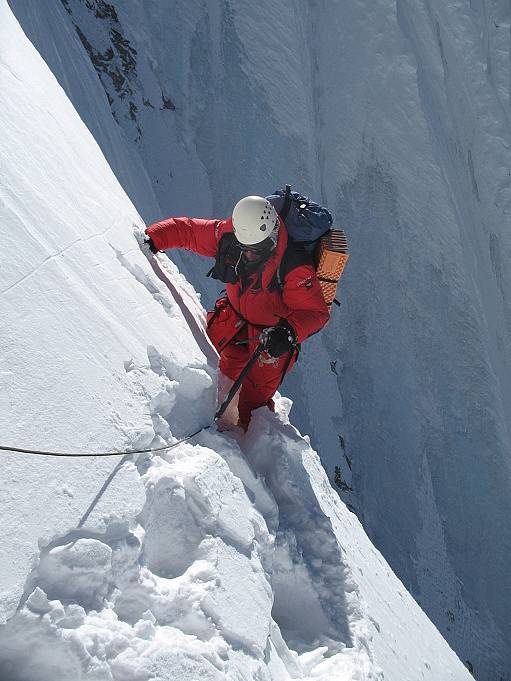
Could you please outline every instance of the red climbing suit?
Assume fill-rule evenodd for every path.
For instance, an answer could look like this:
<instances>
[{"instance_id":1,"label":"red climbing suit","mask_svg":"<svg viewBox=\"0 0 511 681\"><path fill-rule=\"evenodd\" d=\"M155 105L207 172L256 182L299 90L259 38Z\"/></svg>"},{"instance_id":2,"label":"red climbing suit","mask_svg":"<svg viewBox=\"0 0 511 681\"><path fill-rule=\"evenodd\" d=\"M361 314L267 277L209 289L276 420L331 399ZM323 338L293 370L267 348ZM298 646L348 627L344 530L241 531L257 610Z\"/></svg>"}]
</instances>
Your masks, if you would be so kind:
<instances>
[{"instance_id":1,"label":"red climbing suit","mask_svg":"<svg viewBox=\"0 0 511 681\"><path fill-rule=\"evenodd\" d=\"M226 285L226 295L217 301L214 312L207 314L211 323L208 329L209 337L220 354L220 370L231 379L236 380L257 345L261 328L278 325L284 317L294 330L299 343L322 328L329 319L329 310L324 300L320 285L312 264L301 264L285 274L281 287L269 287L286 249L288 238L284 224L281 219L277 246L268 258L262 271L262 277L253 274L248 287L243 288L240 282ZM152 225L146 230L157 249L183 248L205 256L216 257L219 240L225 234L233 231L231 219L219 220L180 217L170 218ZM296 359L287 353L279 358L273 358L263 353L243 382L239 402L239 412L242 423L248 423L252 410L267 403L275 393L286 369L290 369ZM231 341L248 339L248 343L239 345Z\"/></svg>"}]
</instances>

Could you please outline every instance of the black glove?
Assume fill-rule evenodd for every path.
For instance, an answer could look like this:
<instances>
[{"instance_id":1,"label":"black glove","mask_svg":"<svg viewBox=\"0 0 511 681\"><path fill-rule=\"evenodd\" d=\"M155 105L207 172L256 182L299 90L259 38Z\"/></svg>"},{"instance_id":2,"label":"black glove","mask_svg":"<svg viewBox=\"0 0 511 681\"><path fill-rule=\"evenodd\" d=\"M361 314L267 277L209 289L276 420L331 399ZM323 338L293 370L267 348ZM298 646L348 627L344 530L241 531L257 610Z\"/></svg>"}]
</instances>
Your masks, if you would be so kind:
<instances>
[{"instance_id":1,"label":"black glove","mask_svg":"<svg viewBox=\"0 0 511 681\"><path fill-rule=\"evenodd\" d=\"M155 245L150 236L146 234L144 241L144 242L149 248L152 253L156 253L159 251L158 250Z\"/></svg>"},{"instance_id":2,"label":"black glove","mask_svg":"<svg viewBox=\"0 0 511 681\"><path fill-rule=\"evenodd\" d=\"M296 344L296 335L294 331L287 321L283 319L278 326L268 328L263 331L266 342L265 351L272 357L278 358L293 348Z\"/></svg>"}]
</instances>

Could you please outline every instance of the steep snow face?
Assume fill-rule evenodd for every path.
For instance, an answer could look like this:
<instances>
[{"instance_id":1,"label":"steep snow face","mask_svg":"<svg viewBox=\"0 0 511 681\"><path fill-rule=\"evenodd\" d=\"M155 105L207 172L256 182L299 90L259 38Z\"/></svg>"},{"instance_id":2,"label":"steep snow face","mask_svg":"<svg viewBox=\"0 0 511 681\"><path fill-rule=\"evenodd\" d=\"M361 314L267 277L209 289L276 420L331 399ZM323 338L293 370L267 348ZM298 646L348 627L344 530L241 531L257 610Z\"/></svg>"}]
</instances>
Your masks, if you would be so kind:
<instances>
[{"instance_id":1,"label":"steep snow face","mask_svg":"<svg viewBox=\"0 0 511 681\"><path fill-rule=\"evenodd\" d=\"M199 406L213 408L214 392L211 375L217 360L200 324L190 327L177 304L163 297L164 284L148 276L151 271L132 234L143 224L109 169L91 135L86 130L64 94L51 79L47 68L2 6L2 137L1 141L2 185L0 189L3 263L1 277L2 335L0 347L2 358L2 386L0 408L2 443L41 449L62 448L76 452L144 447L159 433L166 434L168 429L161 417L174 412L178 393L185 399L178 411L199 401ZM80 526L104 528L104 518L111 516L121 522L139 509L143 496L136 472L128 465L118 472L113 483L119 494L116 503L102 499L81 516L117 461L68 461L57 469L54 459L21 459L7 453L2 456L3 483L2 520L14 553L1 552L2 616L10 613L20 597L20 577L26 574L34 557L34 541L49 541L76 519ZM61 512L54 518L55 494L60 498ZM177 344L166 328L170 324L182 342ZM182 428L190 427L195 412L191 411Z\"/></svg>"},{"instance_id":2,"label":"steep snow face","mask_svg":"<svg viewBox=\"0 0 511 681\"><path fill-rule=\"evenodd\" d=\"M285 387L295 399L294 420L313 437L332 480L335 475L343 496L356 510L371 537L462 658L470 660L479 678L494 679L509 668L509 566L511 368L510 258L509 3L496 0L363 0L357 3L287 2L173 3L172 11L162 2L131 3L81 2L27 3L11 0L12 6L98 140L119 177L132 176L124 185L145 213L225 214L241 194L269 191L287 181L325 200L351 238L352 256L342 284L343 306L322 335L305 344L301 360ZM145 173L155 188L154 202L141 201L133 189ZM127 171L119 156L123 154L139 155ZM200 264L193 281L199 285L206 267ZM123 152L117 145L120 128L126 142Z\"/></svg>"},{"instance_id":3,"label":"steep snow face","mask_svg":"<svg viewBox=\"0 0 511 681\"><path fill-rule=\"evenodd\" d=\"M164 255L153 258L140 243L141 221L76 112L2 0L0 4L0 156L2 163L0 230L4 261L0 276L2 388L0 423L3 443L82 454L66 461L2 452L0 679L7 681L180 681L205 680L268 681L352 679L379 680L470 679L469 673L409 595L330 486L316 453L288 422L289 401L279 400L279 414L259 410L246 437L204 430L196 440L146 456L119 455L109 459L88 459L87 452L162 446L212 420L217 358L205 336L203 314L193 290Z\"/></svg>"}]
</instances>

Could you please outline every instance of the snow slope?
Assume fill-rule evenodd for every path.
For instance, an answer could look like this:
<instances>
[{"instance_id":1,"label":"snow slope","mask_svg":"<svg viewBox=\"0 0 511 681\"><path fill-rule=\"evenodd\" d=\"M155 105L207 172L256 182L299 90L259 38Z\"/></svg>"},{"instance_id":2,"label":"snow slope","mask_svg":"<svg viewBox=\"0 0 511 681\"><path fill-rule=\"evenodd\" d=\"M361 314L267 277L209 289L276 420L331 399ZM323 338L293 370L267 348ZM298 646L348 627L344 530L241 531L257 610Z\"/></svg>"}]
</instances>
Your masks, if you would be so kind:
<instances>
[{"instance_id":1,"label":"snow slope","mask_svg":"<svg viewBox=\"0 0 511 681\"><path fill-rule=\"evenodd\" d=\"M469 679L470 675L371 544L360 525L332 490L318 457L287 419L290 402L280 399L278 415L261 408L244 438L206 430L195 440L158 455L54 459L2 452L1 501L1 573L0 679L4 681L115 680L212 680L365 679ZM26 39L4 0L0 0L0 152L2 175L0 224L3 259L0 282L2 384L0 418L2 441L18 446L87 452L161 446L210 421L215 407L216 357L204 334L203 314L193 290L164 255L154 258L140 247L141 220L112 173L98 147L43 61Z\"/></svg>"},{"instance_id":2,"label":"snow slope","mask_svg":"<svg viewBox=\"0 0 511 681\"><path fill-rule=\"evenodd\" d=\"M509 176L511 139L509 124L510 7L504 0L365 0L350 3L315 0L273 4L270 0L190 3L131 3L73 0L33 3L11 0L11 5L100 144L114 170L146 219L173 213L225 215L241 194L270 191L287 181L324 199L350 237L352 254L342 285L343 306L323 333L305 344L301 360L284 387L294 400L293 420L312 437L332 480L338 465L343 497L355 509L369 535L460 656L472 662L477 678L491 680L506 676L510 660L510 526L511 316ZM205 265L186 263L195 286L204 286ZM142 176L150 178L155 200L135 194Z\"/></svg>"}]
</instances>

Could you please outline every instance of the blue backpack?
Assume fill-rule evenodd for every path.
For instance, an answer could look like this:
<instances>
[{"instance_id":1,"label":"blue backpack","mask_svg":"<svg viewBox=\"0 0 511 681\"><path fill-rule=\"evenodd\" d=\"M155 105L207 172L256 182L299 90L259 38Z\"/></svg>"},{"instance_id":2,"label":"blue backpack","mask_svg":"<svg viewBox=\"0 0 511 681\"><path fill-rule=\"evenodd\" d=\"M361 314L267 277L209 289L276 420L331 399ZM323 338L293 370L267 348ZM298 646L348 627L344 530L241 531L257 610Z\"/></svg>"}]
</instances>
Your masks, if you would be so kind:
<instances>
[{"instance_id":1,"label":"blue backpack","mask_svg":"<svg viewBox=\"0 0 511 681\"><path fill-rule=\"evenodd\" d=\"M292 192L289 184L285 190L278 190L266 198L273 206L285 223L289 238L289 243L271 285L282 289L285 276L293 269L303 264L312 264L316 271L327 305L340 304L335 295L338 282L348 258L347 242L344 230L332 229L333 217L327 209L296 192ZM331 255L324 261L325 254Z\"/></svg>"},{"instance_id":2,"label":"blue backpack","mask_svg":"<svg viewBox=\"0 0 511 681\"><path fill-rule=\"evenodd\" d=\"M315 250L319 239L331 229L333 220L332 216L327 209L296 192L292 192L290 185L286 185L286 190L276 190L272 195L265 197L273 206L285 223L290 240L299 243L311 253Z\"/></svg>"}]
</instances>

